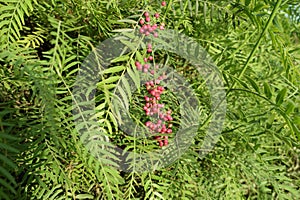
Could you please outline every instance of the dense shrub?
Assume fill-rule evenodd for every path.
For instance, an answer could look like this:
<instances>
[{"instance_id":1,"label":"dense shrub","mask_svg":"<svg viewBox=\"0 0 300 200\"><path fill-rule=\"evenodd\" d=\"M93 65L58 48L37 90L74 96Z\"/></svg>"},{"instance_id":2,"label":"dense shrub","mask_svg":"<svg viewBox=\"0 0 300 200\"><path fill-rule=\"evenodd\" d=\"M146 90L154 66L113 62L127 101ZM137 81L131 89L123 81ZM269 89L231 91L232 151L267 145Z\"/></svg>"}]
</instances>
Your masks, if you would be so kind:
<instances>
[{"instance_id":1,"label":"dense shrub","mask_svg":"<svg viewBox=\"0 0 300 200\"><path fill-rule=\"evenodd\" d=\"M299 1L244 0L224 1L182 0L165 2L128 0L118 1L74 0L44 1L26 0L0 0L0 194L0 199L296 199L300 199L300 157L300 100L299 95L300 81L300 30ZM205 131L200 127L191 145L183 155L168 167L151 172L124 172L115 168L117 162L95 159L80 141L80 136L74 124L73 101L74 96L73 89L80 66L88 55L93 52L99 43L118 34L123 34L128 37L139 30L147 20L146 12L162 26L157 28L175 30L199 42L211 56L222 76L226 93L227 110L225 123L219 140L212 151L203 158L199 158L199 150ZM150 61L154 58L157 62L166 63L189 81L204 109L202 117L208 117L207 113L210 103L209 94L197 72L186 60L169 52L159 51L149 57L152 52L132 49L133 43L127 42L130 52L116 58L110 65L112 70L104 73L98 82L95 94L97 122L103 133L103 138L108 139L123 149L145 152L168 144L166 138L157 143L153 138L139 139L126 135L118 126L118 121L114 115L111 106L111 99L123 73L136 71L136 61L145 55ZM135 92L132 99L127 99L131 109L130 113L137 123L146 124L143 108L145 89ZM167 115L167 121L174 121L172 135L177 131L176 120L180 118L177 100L166 87L166 93L155 95L173 110L174 116ZM104 151L107 157L111 156L110 151ZM126 94L131 92L127 87Z\"/></svg>"}]
</instances>

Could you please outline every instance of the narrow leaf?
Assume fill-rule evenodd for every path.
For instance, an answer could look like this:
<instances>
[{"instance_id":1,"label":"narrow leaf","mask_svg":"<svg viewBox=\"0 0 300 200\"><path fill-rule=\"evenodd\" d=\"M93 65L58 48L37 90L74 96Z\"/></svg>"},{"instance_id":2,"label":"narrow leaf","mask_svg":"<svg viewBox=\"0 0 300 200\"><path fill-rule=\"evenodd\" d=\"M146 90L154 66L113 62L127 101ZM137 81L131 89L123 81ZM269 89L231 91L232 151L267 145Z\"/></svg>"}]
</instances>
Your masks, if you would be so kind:
<instances>
[{"instance_id":1,"label":"narrow leaf","mask_svg":"<svg viewBox=\"0 0 300 200\"><path fill-rule=\"evenodd\" d=\"M281 105L283 102L285 96L287 92L287 89L285 88L283 88L278 94L276 98L276 103L277 105Z\"/></svg>"}]
</instances>

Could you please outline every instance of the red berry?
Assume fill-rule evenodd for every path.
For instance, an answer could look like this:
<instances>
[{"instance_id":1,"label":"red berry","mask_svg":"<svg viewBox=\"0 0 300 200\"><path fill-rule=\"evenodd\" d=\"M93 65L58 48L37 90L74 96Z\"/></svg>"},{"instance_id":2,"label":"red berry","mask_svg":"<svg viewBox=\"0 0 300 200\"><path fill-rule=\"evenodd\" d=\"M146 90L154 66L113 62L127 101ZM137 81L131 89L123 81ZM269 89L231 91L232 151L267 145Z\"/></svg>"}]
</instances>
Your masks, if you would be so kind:
<instances>
[{"instance_id":1,"label":"red berry","mask_svg":"<svg viewBox=\"0 0 300 200\"><path fill-rule=\"evenodd\" d=\"M162 141L159 141L159 146L162 147L164 145Z\"/></svg>"},{"instance_id":2,"label":"red berry","mask_svg":"<svg viewBox=\"0 0 300 200\"><path fill-rule=\"evenodd\" d=\"M152 49L149 48L148 50L147 48L147 52L150 53L152 52Z\"/></svg>"},{"instance_id":3,"label":"red berry","mask_svg":"<svg viewBox=\"0 0 300 200\"><path fill-rule=\"evenodd\" d=\"M160 30L164 30L164 26L160 25L159 29L160 27Z\"/></svg>"},{"instance_id":4,"label":"red berry","mask_svg":"<svg viewBox=\"0 0 300 200\"><path fill-rule=\"evenodd\" d=\"M150 43L148 43L147 47L149 48L147 49L152 49L152 44Z\"/></svg>"},{"instance_id":5,"label":"red berry","mask_svg":"<svg viewBox=\"0 0 300 200\"><path fill-rule=\"evenodd\" d=\"M151 122L149 121L148 120L145 124L147 127L151 125Z\"/></svg>"},{"instance_id":6,"label":"red berry","mask_svg":"<svg viewBox=\"0 0 300 200\"><path fill-rule=\"evenodd\" d=\"M164 0L161 4L163 7L166 6L166 2Z\"/></svg>"},{"instance_id":7,"label":"red berry","mask_svg":"<svg viewBox=\"0 0 300 200\"><path fill-rule=\"evenodd\" d=\"M139 23L142 25L145 23L144 19L140 19Z\"/></svg>"},{"instance_id":8,"label":"red berry","mask_svg":"<svg viewBox=\"0 0 300 200\"><path fill-rule=\"evenodd\" d=\"M144 28L140 28L140 32L142 35L145 31Z\"/></svg>"},{"instance_id":9,"label":"red berry","mask_svg":"<svg viewBox=\"0 0 300 200\"><path fill-rule=\"evenodd\" d=\"M146 58L143 59L145 63L146 62L149 60Z\"/></svg>"},{"instance_id":10,"label":"red berry","mask_svg":"<svg viewBox=\"0 0 300 200\"><path fill-rule=\"evenodd\" d=\"M155 18L159 18L159 13L155 13L154 16Z\"/></svg>"},{"instance_id":11,"label":"red berry","mask_svg":"<svg viewBox=\"0 0 300 200\"><path fill-rule=\"evenodd\" d=\"M137 61L136 60L135 65L138 70L142 70L142 65Z\"/></svg>"},{"instance_id":12,"label":"red berry","mask_svg":"<svg viewBox=\"0 0 300 200\"><path fill-rule=\"evenodd\" d=\"M147 17L145 18L146 22L150 22L151 18L150 20L150 17Z\"/></svg>"},{"instance_id":13,"label":"red berry","mask_svg":"<svg viewBox=\"0 0 300 200\"><path fill-rule=\"evenodd\" d=\"M151 56L150 55L148 59L151 61L153 60L153 57Z\"/></svg>"},{"instance_id":14,"label":"red berry","mask_svg":"<svg viewBox=\"0 0 300 200\"><path fill-rule=\"evenodd\" d=\"M150 67L150 65L149 64L145 64L144 67L144 68L148 70Z\"/></svg>"},{"instance_id":15,"label":"red berry","mask_svg":"<svg viewBox=\"0 0 300 200\"><path fill-rule=\"evenodd\" d=\"M168 140L164 140L164 146L167 146L168 144Z\"/></svg>"},{"instance_id":16,"label":"red berry","mask_svg":"<svg viewBox=\"0 0 300 200\"><path fill-rule=\"evenodd\" d=\"M149 17L149 13L147 12L145 12L144 15L145 17Z\"/></svg>"},{"instance_id":17,"label":"red berry","mask_svg":"<svg viewBox=\"0 0 300 200\"><path fill-rule=\"evenodd\" d=\"M156 31L153 35L155 35L153 36L157 38L158 37L158 33Z\"/></svg>"},{"instance_id":18,"label":"red berry","mask_svg":"<svg viewBox=\"0 0 300 200\"><path fill-rule=\"evenodd\" d=\"M158 86L158 88L157 89L161 91L165 90L164 89L162 86Z\"/></svg>"},{"instance_id":19,"label":"red berry","mask_svg":"<svg viewBox=\"0 0 300 200\"><path fill-rule=\"evenodd\" d=\"M154 126L154 124L152 122L149 126L149 128L153 130Z\"/></svg>"},{"instance_id":20,"label":"red berry","mask_svg":"<svg viewBox=\"0 0 300 200\"><path fill-rule=\"evenodd\" d=\"M151 34L154 30L151 26L148 30Z\"/></svg>"}]
</instances>

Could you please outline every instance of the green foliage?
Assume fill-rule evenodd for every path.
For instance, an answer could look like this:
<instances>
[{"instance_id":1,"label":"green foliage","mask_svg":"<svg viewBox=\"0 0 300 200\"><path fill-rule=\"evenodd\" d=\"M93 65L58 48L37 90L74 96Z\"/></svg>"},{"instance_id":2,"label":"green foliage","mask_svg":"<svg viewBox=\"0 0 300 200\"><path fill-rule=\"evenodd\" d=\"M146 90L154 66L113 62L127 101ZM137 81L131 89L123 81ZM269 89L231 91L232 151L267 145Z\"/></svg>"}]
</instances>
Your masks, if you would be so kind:
<instances>
[{"instance_id":1,"label":"green foliage","mask_svg":"<svg viewBox=\"0 0 300 200\"><path fill-rule=\"evenodd\" d=\"M142 1L130 0L126 1L66 0L53 1L9 0L0 0L0 176L0 199L300 199L300 175L299 171L300 139L300 100L299 96L300 78L300 21L298 1L266 1L243 0L227 1L203 0L169 1L165 10L159 7L159 1ZM143 59L143 52L137 49L138 40L133 33L144 10L154 12L159 9L167 28L177 30L198 41L209 53L221 72L227 93L226 99L227 103L226 120L220 140L215 147L205 158L199 159L199 151L205 132L206 124L200 127L190 148L173 164L153 172L135 173L122 172L114 167L119 164L113 152L103 147L107 145L109 140L126 150L142 152L157 148L153 141L137 138L127 135L118 128L119 118L114 115L112 101L116 95L114 88L122 97L125 107L131 108L132 99L141 94L140 85L140 78L134 67L134 61ZM96 113L91 117L100 128L99 139L89 143L90 147L97 149L104 157L97 160L84 146L73 120L91 115L80 111L77 116L72 112L75 92L73 88L81 64L90 53L96 51L95 46L116 33L121 33L125 36L119 38L125 48L124 53L111 61L110 68L103 70L96 85L95 106ZM158 52L162 62L172 67L189 80L200 101L204 106L202 118L206 118L210 103L203 79L199 78L193 67L182 58L167 52ZM83 136L89 140L94 131L91 127ZM142 124L138 116L131 113L135 120ZM87 91L86 98L93 92ZM136 87L137 91L132 91L132 86ZM122 78L127 71L126 79Z\"/></svg>"},{"instance_id":2,"label":"green foliage","mask_svg":"<svg viewBox=\"0 0 300 200\"><path fill-rule=\"evenodd\" d=\"M25 24L25 20L30 14L33 10L33 5L34 1L28 0L1 0L0 3L1 7L0 8L1 17L0 18L1 22L0 27L1 33L0 31L1 39L0 43L3 48L7 47L12 43L16 42L21 36L21 32Z\"/></svg>"}]
</instances>

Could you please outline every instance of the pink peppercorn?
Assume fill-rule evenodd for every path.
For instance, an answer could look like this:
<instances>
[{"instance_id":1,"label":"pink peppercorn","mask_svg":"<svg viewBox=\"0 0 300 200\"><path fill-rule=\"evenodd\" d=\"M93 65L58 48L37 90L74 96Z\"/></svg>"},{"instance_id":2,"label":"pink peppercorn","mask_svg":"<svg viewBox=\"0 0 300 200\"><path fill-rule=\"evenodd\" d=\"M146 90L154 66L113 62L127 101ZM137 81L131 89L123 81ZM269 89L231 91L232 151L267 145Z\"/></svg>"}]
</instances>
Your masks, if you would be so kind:
<instances>
[{"instance_id":1,"label":"pink peppercorn","mask_svg":"<svg viewBox=\"0 0 300 200\"><path fill-rule=\"evenodd\" d=\"M164 140L164 146L167 146L168 144L168 140Z\"/></svg>"},{"instance_id":2,"label":"pink peppercorn","mask_svg":"<svg viewBox=\"0 0 300 200\"><path fill-rule=\"evenodd\" d=\"M162 141L159 141L159 146L162 147L164 145Z\"/></svg>"},{"instance_id":3,"label":"pink peppercorn","mask_svg":"<svg viewBox=\"0 0 300 200\"><path fill-rule=\"evenodd\" d=\"M145 17L149 17L149 13L147 12L145 12L144 15Z\"/></svg>"}]
</instances>

